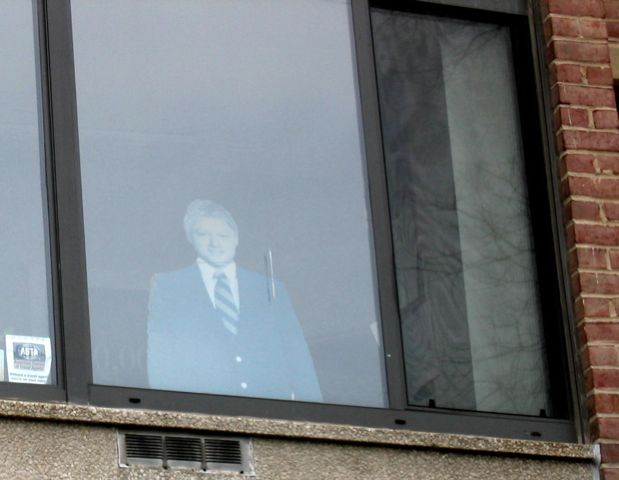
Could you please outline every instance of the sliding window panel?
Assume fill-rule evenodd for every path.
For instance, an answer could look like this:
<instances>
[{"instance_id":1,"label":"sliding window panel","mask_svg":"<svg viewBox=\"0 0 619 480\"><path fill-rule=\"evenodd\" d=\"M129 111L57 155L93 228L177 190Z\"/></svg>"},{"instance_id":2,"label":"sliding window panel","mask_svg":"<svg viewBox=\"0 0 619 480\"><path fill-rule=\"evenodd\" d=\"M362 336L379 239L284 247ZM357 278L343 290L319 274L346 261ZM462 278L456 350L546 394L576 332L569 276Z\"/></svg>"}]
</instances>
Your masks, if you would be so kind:
<instances>
[{"instance_id":1,"label":"sliding window panel","mask_svg":"<svg viewBox=\"0 0 619 480\"><path fill-rule=\"evenodd\" d=\"M0 218L4 219L0 234L0 381L33 384L48 384L56 382L50 263L50 247L41 104L41 90L39 70L39 41L34 2L30 0L2 0L0 20L0 142Z\"/></svg>"},{"instance_id":2,"label":"sliding window panel","mask_svg":"<svg viewBox=\"0 0 619 480\"><path fill-rule=\"evenodd\" d=\"M94 383L104 385L379 407L387 404L370 213L349 2L342 0L107 0L73 0L72 4Z\"/></svg>"},{"instance_id":3,"label":"sliding window panel","mask_svg":"<svg viewBox=\"0 0 619 480\"><path fill-rule=\"evenodd\" d=\"M535 247L533 237L510 31L509 26L374 9L372 16L393 237L409 405L531 415L553 415L546 356Z\"/></svg>"}]
</instances>

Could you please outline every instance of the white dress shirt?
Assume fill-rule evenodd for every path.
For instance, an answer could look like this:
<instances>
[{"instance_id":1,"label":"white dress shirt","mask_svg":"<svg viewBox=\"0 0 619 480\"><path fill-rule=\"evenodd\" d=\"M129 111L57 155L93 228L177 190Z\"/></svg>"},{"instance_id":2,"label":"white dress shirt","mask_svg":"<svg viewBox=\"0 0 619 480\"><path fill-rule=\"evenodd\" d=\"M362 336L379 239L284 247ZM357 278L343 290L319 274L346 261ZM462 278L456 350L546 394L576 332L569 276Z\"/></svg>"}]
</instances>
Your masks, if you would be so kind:
<instances>
[{"instance_id":1,"label":"white dress shirt","mask_svg":"<svg viewBox=\"0 0 619 480\"><path fill-rule=\"evenodd\" d=\"M227 276L237 310L240 311L239 292L238 282L235 262L232 262L221 268L217 268L200 258L198 258L197 262L203 282L213 306L215 306L214 297L214 292L216 281L215 274L222 272Z\"/></svg>"}]
</instances>

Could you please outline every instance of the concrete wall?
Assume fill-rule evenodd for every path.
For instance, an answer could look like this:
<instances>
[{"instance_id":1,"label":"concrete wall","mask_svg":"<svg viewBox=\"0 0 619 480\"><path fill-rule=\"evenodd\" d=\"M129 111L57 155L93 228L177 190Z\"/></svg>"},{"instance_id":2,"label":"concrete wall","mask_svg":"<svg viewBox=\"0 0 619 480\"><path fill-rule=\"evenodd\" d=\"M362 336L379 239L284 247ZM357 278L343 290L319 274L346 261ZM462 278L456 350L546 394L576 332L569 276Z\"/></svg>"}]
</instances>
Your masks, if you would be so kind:
<instances>
[{"instance_id":1,"label":"concrete wall","mask_svg":"<svg viewBox=\"0 0 619 480\"><path fill-rule=\"evenodd\" d=\"M348 479L387 480L411 478L416 480L437 479L443 480L490 479L522 480L527 479L593 479L595 468L590 460L562 458L527 458L511 454L493 455L421 448L369 445L356 445L336 442L258 437L254 436L252 440L256 480L329 480ZM216 480L250 478L239 474L209 474L180 469L168 470L146 467L120 467L117 449L117 429L113 427L39 421L5 419L0 422L0 443L2 450L0 465L0 479L153 479L174 479L207 478Z\"/></svg>"},{"instance_id":2,"label":"concrete wall","mask_svg":"<svg viewBox=\"0 0 619 480\"><path fill-rule=\"evenodd\" d=\"M115 479L195 478L230 479L255 478L262 480L331 480L346 479L389 480L409 478L417 480L552 479L596 479L598 472L598 450L595 446L552 442L506 439L329 424L130 409L96 407L61 403L42 403L0 400L0 479ZM124 429L206 435L232 434L251 440L255 476L235 474L217 474L137 466L121 467L118 449L118 432Z\"/></svg>"}]
</instances>

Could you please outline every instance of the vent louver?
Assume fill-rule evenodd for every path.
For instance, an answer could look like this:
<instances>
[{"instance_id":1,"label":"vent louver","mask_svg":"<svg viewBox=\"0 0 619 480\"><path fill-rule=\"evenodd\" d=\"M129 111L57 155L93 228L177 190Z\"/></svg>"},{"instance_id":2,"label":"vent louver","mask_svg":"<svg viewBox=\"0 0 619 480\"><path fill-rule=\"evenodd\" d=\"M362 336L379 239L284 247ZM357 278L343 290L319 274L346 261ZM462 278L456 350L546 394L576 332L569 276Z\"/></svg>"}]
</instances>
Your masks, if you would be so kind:
<instances>
[{"instance_id":1,"label":"vent louver","mask_svg":"<svg viewBox=\"0 0 619 480\"><path fill-rule=\"evenodd\" d=\"M207 463L237 464L242 462L242 455L240 443L234 440L205 439L205 451Z\"/></svg>"},{"instance_id":2,"label":"vent louver","mask_svg":"<svg viewBox=\"0 0 619 480\"><path fill-rule=\"evenodd\" d=\"M156 435L126 434L124 437L124 443L125 447L124 452L127 458L130 458L144 464L161 466L163 457L163 436Z\"/></svg>"},{"instance_id":3,"label":"vent louver","mask_svg":"<svg viewBox=\"0 0 619 480\"><path fill-rule=\"evenodd\" d=\"M127 466L138 465L167 468L189 468L200 471L209 472L234 472L253 476L253 467L251 463L251 449L249 440L237 438L193 435L128 432L119 432L119 440L120 464Z\"/></svg>"},{"instance_id":4,"label":"vent louver","mask_svg":"<svg viewBox=\"0 0 619 480\"><path fill-rule=\"evenodd\" d=\"M177 466L197 469L202 469L203 461L203 451L201 439L196 437L185 437L165 436L165 450L168 466L173 467Z\"/></svg>"}]
</instances>

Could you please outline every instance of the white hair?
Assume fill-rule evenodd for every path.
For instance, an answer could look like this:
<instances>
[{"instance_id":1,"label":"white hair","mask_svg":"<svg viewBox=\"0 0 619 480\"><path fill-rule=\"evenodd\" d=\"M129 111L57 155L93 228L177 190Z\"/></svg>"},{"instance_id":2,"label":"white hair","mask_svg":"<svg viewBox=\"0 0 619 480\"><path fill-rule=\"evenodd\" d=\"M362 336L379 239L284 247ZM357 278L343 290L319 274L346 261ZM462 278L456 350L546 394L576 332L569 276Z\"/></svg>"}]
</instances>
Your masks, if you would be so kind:
<instances>
[{"instance_id":1,"label":"white hair","mask_svg":"<svg viewBox=\"0 0 619 480\"><path fill-rule=\"evenodd\" d=\"M215 218L223 220L233 231L238 238L238 226L229 211L219 204L210 200L196 199L188 205L183 221L185 233L189 240L196 221L201 218Z\"/></svg>"}]
</instances>

